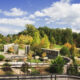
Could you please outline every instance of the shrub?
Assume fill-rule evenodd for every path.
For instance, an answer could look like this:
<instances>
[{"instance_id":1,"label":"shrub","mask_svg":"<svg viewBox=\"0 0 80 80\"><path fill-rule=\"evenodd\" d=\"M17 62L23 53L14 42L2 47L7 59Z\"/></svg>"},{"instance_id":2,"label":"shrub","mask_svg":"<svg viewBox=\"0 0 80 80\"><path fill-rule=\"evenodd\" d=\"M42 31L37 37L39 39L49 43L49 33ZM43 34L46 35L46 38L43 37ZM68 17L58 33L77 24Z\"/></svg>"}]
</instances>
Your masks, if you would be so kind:
<instances>
[{"instance_id":1,"label":"shrub","mask_svg":"<svg viewBox=\"0 0 80 80\"><path fill-rule=\"evenodd\" d=\"M11 66L10 64L6 63L4 63L3 66L3 70L6 71L12 71Z\"/></svg>"},{"instance_id":2,"label":"shrub","mask_svg":"<svg viewBox=\"0 0 80 80\"><path fill-rule=\"evenodd\" d=\"M34 52L33 51L29 51L28 55L27 56L28 59L32 59L32 58L34 54Z\"/></svg>"},{"instance_id":3,"label":"shrub","mask_svg":"<svg viewBox=\"0 0 80 80\"><path fill-rule=\"evenodd\" d=\"M25 45L23 44L19 44L19 48L22 49L26 48L25 47Z\"/></svg>"},{"instance_id":4,"label":"shrub","mask_svg":"<svg viewBox=\"0 0 80 80\"><path fill-rule=\"evenodd\" d=\"M49 71L52 73L60 73L60 75L63 71L63 67L65 63L64 59L60 56L59 55L56 59L51 61L51 63Z\"/></svg>"},{"instance_id":5,"label":"shrub","mask_svg":"<svg viewBox=\"0 0 80 80\"><path fill-rule=\"evenodd\" d=\"M10 62L12 60L8 59L5 59L5 62Z\"/></svg>"},{"instance_id":6,"label":"shrub","mask_svg":"<svg viewBox=\"0 0 80 80\"><path fill-rule=\"evenodd\" d=\"M11 71L6 71L5 74L6 75L11 76L9 75L13 75L13 72Z\"/></svg>"},{"instance_id":7,"label":"shrub","mask_svg":"<svg viewBox=\"0 0 80 80\"><path fill-rule=\"evenodd\" d=\"M39 71L34 68L32 68L31 76L32 75L39 75L41 73Z\"/></svg>"},{"instance_id":8,"label":"shrub","mask_svg":"<svg viewBox=\"0 0 80 80\"><path fill-rule=\"evenodd\" d=\"M60 50L60 54L64 56L66 55L70 56L70 52L69 48L65 47L64 47Z\"/></svg>"},{"instance_id":9,"label":"shrub","mask_svg":"<svg viewBox=\"0 0 80 80\"><path fill-rule=\"evenodd\" d=\"M67 42L67 43L64 44L64 46L70 49L71 49L72 45L71 44Z\"/></svg>"},{"instance_id":10,"label":"shrub","mask_svg":"<svg viewBox=\"0 0 80 80\"><path fill-rule=\"evenodd\" d=\"M25 64L22 65L21 70L22 71L26 73L28 73L28 69L29 65L25 63Z\"/></svg>"},{"instance_id":11,"label":"shrub","mask_svg":"<svg viewBox=\"0 0 80 80\"><path fill-rule=\"evenodd\" d=\"M77 65L75 66L71 66L73 65L69 66L68 71L67 69L67 74L72 75L77 75L78 73Z\"/></svg>"},{"instance_id":12,"label":"shrub","mask_svg":"<svg viewBox=\"0 0 80 80\"><path fill-rule=\"evenodd\" d=\"M4 45L2 44L0 44L0 51L3 51L4 49Z\"/></svg>"},{"instance_id":13,"label":"shrub","mask_svg":"<svg viewBox=\"0 0 80 80\"><path fill-rule=\"evenodd\" d=\"M5 57L2 55L0 55L0 61L4 60Z\"/></svg>"},{"instance_id":14,"label":"shrub","mask_svg":"<svg viewBox=\"0 0 80 80\"><path fill-rule=\"evenodd\" d=\"M8 50L9 53L14 53L14 48L12 47L11 46Z\"/></svg>"},{"instance_id":15,"label":"shrub","mask_svg":"<svg viewBox=\"0 0 80 80\"><path fill-rule=\"evenodd\" d=\"M43 52L42 54L42 58L46 57L47 53L46 55L46 52Z\"/></svg>"}]
</instances>

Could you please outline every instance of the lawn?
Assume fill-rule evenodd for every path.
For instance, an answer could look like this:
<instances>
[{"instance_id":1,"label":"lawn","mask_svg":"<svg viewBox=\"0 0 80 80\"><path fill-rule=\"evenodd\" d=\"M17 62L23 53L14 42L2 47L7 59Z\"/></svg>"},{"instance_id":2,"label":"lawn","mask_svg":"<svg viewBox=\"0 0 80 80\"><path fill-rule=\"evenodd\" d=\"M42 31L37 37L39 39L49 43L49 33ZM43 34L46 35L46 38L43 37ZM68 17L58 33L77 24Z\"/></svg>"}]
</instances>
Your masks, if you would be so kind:
<instances>
[{"instance_id":1,"label":"lawn","mask_svg":"<svg viewBox=\"0 0 80 80\"><path fill-rule=\"evenodd\" d=\"M59 49L60 49L64 46L62 45L56 45L55 43L54 48Z\"/></svg>"},{"instance_id":2,"label":"lawn","mask_svg":"<svg viewBox=\"0 0 80 80\"><path fill-rule=\"evenodd\" d=\"M33 59L29 60L26 61L30 62L35 63L41 63L42 61L38 59L39 60Z\"/></svg>"}]
</instances>

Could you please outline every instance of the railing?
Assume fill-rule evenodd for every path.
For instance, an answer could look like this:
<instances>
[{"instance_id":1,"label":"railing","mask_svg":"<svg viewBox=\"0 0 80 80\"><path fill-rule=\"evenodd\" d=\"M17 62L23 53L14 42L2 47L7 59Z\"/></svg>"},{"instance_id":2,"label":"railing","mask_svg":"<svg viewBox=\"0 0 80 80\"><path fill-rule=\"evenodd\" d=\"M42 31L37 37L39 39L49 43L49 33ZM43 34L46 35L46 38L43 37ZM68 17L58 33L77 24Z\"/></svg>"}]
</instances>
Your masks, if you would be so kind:
<instances>
[{"instance_id":1,"label":"railing","mask_svg":"<svg viewBox=\"0 0 80 80\"><path fill-rule=\"evenodd\" d=\"M18 66L20 67L6 66L0 66L0 71L3 70L5 71L5 74L1 74L1 71L0 74L0 80L80 80L80 72L78 73L77 74L77 70L79 66L71 66L71 70L69 69L67 69L67 71L66 75L60 75L62 74L58 75L60 74L50 73L51 72L47 73L46 69L50 67L45 65L47 64L45 64L41 66L38 65L35 67L27 65L23 65L22 67ZM35 70L34 72L30 71L30 69ZM45 70L45 72L41 72L44 71ZM60 65L55 65L58 66Z\"/></svg>"},{"instance_id":2,"label":"railing","mask_svg":"<svg viewBox=\"0 0 80 80\"><path fill-rule=\"evenodd\" d=\"M30 75L29 76L27 75L15 75L11 76L0 76L0 80L80 80L80 77L76 76L62 75L42 75L36 76L38 75L34 76Z\"/></svg>"}]
</instances>

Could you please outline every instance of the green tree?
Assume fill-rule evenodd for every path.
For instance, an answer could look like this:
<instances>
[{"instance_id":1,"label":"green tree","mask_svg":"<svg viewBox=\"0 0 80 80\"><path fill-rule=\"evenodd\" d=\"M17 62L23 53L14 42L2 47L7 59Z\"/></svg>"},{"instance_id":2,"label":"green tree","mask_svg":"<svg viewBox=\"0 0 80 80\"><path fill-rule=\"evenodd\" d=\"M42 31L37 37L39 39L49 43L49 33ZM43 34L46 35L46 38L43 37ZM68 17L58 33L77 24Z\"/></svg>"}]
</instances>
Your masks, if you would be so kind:
<instances>
[{"instance_id":1,"label":"green tree","mask_svg":"<svg viewBox=\"0 0 80 80\"><path fill-rule=\"evenodd\" d=\"M33 37L35 34L36 29L37 30L34 25L30 24L27 24L26 26L27 34Z\"/></svg>"},{"instance_id":2,"label":"green tree","mask_svg":"<svg viewBox=\"0 0 80 80\"><path fill-rule=\"evenodd\" d=\"M61 42L62 38L62 30L58 28L56 29L55 30L55 39L57 44L62 44L62 40Z\"/></svg>"},{"instance_id":3,"label":"green tree","mask_svg":"<svg viewBox=\"0 0 80 80\"><path fill-rule=\"evenodd\" d=\"M75 55L75 46L73 44L70 50L71 55L70 56L73 61L73 64L76 64L75 57L74 59Z\"/></svg>"},{"instance_id":4,"label":"green tree","mask_svg":"<svg viewBox=\"0 0 80 80\"><path fill-rule=\"evenodd\" d=\"M43 37L40 44L42 48L49 48L50 47L50 43L48 38L47 35L43 35L45 36Z\"/></svg>"},{"instance_id":5,"label":"green tree","mask_svg":"<svg viewBox=\"0 0 80 80\"><path fill-rule=\"evenodd\" d=\"M40 42L40 36L39 31L35 31L37 32L34 32L33 42L33 46L35 44L38 44L39 46Z\"/></svg>"},{"instance_id":6,"label":"green tree","mask_svg":"<svg viewBox=\"0 0 80 80\"><path fill-rule=\"evenodd\" d=\"M19 36L14 42L20 44L32 44L33 38L32 37L28 35L23 35L23 34Z\"/></svg>"},{"instance_id":7,"label":"green tree","mask_svg":"<svg viewBox=\"0 0 80 80\"><path fill-rule=\"evenodd\" d=\"M0 55L0 61L4 60L6 58L2 55Z\"/></svg>"},{"instance_id":8,"label":"green tree","mask_svg":"<svg viewBox=\"0 0 80 80\"><path fill-rule=\"evenodd\" d=\"M66 42L69 42L71 45L73 42L72 30L68 28L64 30L62 36L62 41L64 45Z\"/></svg>"},{"instance_id":9,"label":"green tree","mask_svg":"<svg viewBox=\"0 0 80 80\"><path fill-rule=\"evenodd\" d=\"M78 37L76 39L76 43L77 47L80 47L80 34L78 34Z\"/></svg>"},{"instance_id":10,"label":"green tree","mask_svg":"<svg viewBox=\"0 0 80 80\"><path fill-rule=\"evenodd\" d=\"M51 36L50 40L51 44L55 44L56 42L53 36Z\"/></svg>"},{"instance_id":11,"label":"green tree","mask_svg":"<svg viewBox=\"0 0 80 80\"><path fill-rule=\"evenodd\" d=\"M60 51L60 54L64 56L67 56L65 55L70 56L70 52L69 48L68 48L64 46Z\"/></svg>"},{"instance_id":12,"label":"green tree","mask_svg":"<svg viewBox=\"0 0 80 80\"><path fill-rule=\"evenodd\" d=\"M50 67L50 72L53 73L63 73L63 68L65 63L64 59L60 56L59 56L54 60L52 60Z\"/></svg>"}]
</instances>

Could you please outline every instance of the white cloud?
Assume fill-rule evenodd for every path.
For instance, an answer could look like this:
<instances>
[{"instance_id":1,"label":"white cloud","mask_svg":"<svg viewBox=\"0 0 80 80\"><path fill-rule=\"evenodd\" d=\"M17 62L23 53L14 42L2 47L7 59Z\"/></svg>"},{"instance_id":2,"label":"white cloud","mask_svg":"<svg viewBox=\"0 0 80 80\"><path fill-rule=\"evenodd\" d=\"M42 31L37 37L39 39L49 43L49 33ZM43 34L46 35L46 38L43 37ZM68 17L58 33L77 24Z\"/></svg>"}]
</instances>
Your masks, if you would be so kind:
<instances>
[{"instance_id":1,"label":"white cloud","mask_svg":"<svg viewBox=\"0 0 80 80\"><path fill-rule=\"evenodd\" d=\"M30 15L29 18L31 19L35 19L35 16L34 15Z\"/></svg>"},{"instance_id":2,"label":"white cloud","mask_svg":"<svg viewBox=\"0 0 80 80\"><path fill-rule=\"evenodd\" d=\"M36 13L30 15L29 18L31 19L35 19L37 17L43 17L45 15L39 11L34 12Z\"/></svg>"},{"instance_id":3,"label":"white cloud","mask_svg":"<svg viewBox=\"0 0 80 80\"><path fill-rule=\"evenodd\" d=\"M15 29L11 29L4 26L0 26L0 32L6 35L7 34L11 34L20 32L20 30Z\"/></svg>"},{"instance_id":4,"label":"white cloud","mask_svg":"<svg viewBox=\"0 0 80 80\"><path fill-rule=\"evenodd\" d=\"M26 23L27 24L34 24L35 22L31 20L24 18L0 18L0 24L8 25L19 26L20 27L24 27Z\"/></svg>"},{"instance_id":5,"label":"white cloud","mask_svg":"<svg viewBox=\"0 0 80 80\"><path fill-rule=\"evenodd\" d=\"M22 9L13 8L9 11L6 11L0 10L0 14L1 13L5 15L10 17L8 18L5 17L5 16L2 18L0 18L0 32L4 34L8 34L17 33L21 31L22 30L18 30L20 29L24 29L24 26L27 24L33 24L36 22L32 20L27 17L26 16L27 12L20 10ZM12 18L12 16L13 16L13 17ZM14 16L15 16L15 17L14 18ZM21 16L21 17L20 18L20 16ZM23 28L21 28L21 27L22 27Z\"/></svg>"},{"instance_id":6,"label":"white cloud","mask_svg":"<svg viewBox=\"0 0 80 80\"><path fill-rule=\"evenodd\" d=\"M41 11L36 11L34 15L37 16L44 16L44 13L39 12Z\"/></svg>"},{"instance_id":7,"label":"white cloud","mask_svg":"<svg viewBox=\"0 0 80 80\"><path fill-rule=\"evenodd\" d=\"M46 8L45 8L40 11L33 12L35 13L30 15L26 18L25 16L27 13L27 12L20 9L14 8L10 9L10 11L4 11L0 10L0 13L2 13L7 16L18 16L16 17L22 16L22 18L15 18L17 17L13 18L0 18L0 24L9 25L18 26L22 27L26 25L24 24L33 24L40 19L41 20L43 20L47 23L45 24L50 24L52 23L58 25L69 25L69 27L71 27L74 32L80 32L80 3L76 3L75 5L75 3L71 4L70 1L71 0L60 0L62 1L54 2L50 7Z\"/></svg>"},{"instance_id":8,"label":"white cloud","mask_svg":"<svg viewBox=\"0 0 80 80\"><path fill-rule=\"evenodd\" d=\"M2 10L0 8L0 13L2 13Z\"/></svg>"},{"instance_id":9,"label":"white cloud","mask_svg":"<svg viewBox=\"0 0 80 80\"><path fill-rule=\"evenodd\" d=\"M78 30L76 29L72 29L73 33L74 32L80 33L80 29Z\"/></svg>"},{"instance_id":10,"label":"white cloud","mask_svg":"<svg viewBox=\"0 0 80 80\"><path fill-rule=\"evenodd\" d=\"M7 16L22 16L27 14L27 12L25 11L20 10L22 9L17 8L13 8L11 9L9 10L11 11L2 11L3 14Z\"/></svg>"},{"instance_id":11,"label":"white cloud","mask_svg":"<svg viewBox=\"0 0 80 80\"><path fill-rule=\"evenodd\" d=\"M76 3L72 4L71 5L70 0L60 0L62 1L54 2L50 7L40 10L42 11L37 11L33 14L32 15L36 17L34 18L43 17L49 17L44 19L46 22L46 23L50 24L51 23L56 23L58 26L58 24L65 25L70 25L72 28L77 27L75 28L80 27L80 3L78 3L74 4Z\"/></svg>"}]
</instances>

